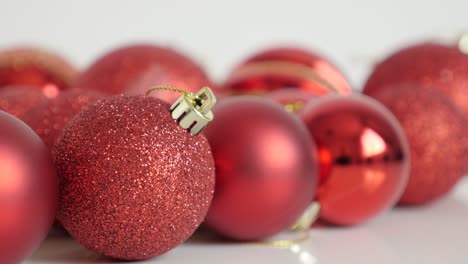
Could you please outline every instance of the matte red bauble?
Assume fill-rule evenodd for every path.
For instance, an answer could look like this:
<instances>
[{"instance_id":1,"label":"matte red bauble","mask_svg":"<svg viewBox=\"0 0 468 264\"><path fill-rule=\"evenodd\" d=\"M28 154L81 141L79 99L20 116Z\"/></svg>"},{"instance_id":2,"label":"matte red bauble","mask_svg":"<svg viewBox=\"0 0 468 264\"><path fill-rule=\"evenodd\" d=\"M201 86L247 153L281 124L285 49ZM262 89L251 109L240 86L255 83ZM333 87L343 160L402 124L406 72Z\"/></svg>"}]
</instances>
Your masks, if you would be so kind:
<instances>
[{"instance_id":1,"label":"matte red bauble","mask_svg":"<svg viewBox=\"0 0 468 264\"><path fill-rule=\"evenodd\" d=\"M19 263L36 249L47 234L54 220L56 211L58 187L58 179L49 152L44 144L40 139L31 129L18 119L0 110L0 264L14 264Z\"/></svg>"},{"instance_id":2,"label":"matte red bauble","mask_svg":"<svg viewBox=\"0 0 468 264\"><path fill-rule=\"evenodd\" d=\"M6 86L15 85L35 87L43 92L46 97L52 98L58 95L59 91L67 88L74 84L78 72L67 62L62 58L57 55L41 50L33 48L18 48L8 50L0 51L0 88Z\"/></svg>"},{"instance_id":3,"label":"matte red bauble","mask_svg":"<svg viewBox=\"0 0 468 264\"><path fill-rule=\"evenodd\" d=\"M92 103L103 97L99 92L87 90L75 89L70 89L59 94L55 99L49 100L45 107L43 106L37 108L27 115L25 116L24 120L42 139L51 150L55 143L59 139L63 132L64 128L72 118L76 114L81 110Z\"/></svg>"},{"instance_id":4,"label":"matte red bauble","mask_svg":"<svg viewBox=\"0 0 468 264\"><path fill-rule=\"evenodd\" d=\"M430 89L414 84L399 84L384 89L374 97L388 107L400 122L404 129L410 144L411 154L411 170L409 182L400 201L401 204L420 205L435 200L449 192L468 169L468 124L461 113L446 96L434 89Z\"/></svg>"},{"instance_id":5,"label":"matte red bauble","mask_svg":"<svg viewBox=\"0 0 468 264\"><path fill-rule=\"evenodd\" d=\"M270 92L265 95L268 98L270 98L284 106L285 110L292 113L301 113L304 107L309 101L317 99L321 96L320 95L295 89L283 89Z\"/></svg>"},{"instance_id":6,"label":"matte red bauble","mask_svg":"<svg viewBox=\"0 0 468 264\"><path fill-rule=\"evenodd\" d=\"M395 85L410 82L428 88L428 87L437 89L449 97L463 112L466 118L468 118L468 55L463 53L456 46L448 46L432 43L421 43L398 51L377 65L367 82L364 89L364 93L372 96L376 94L381 90L391 88Z\"/></svg>"},{"instance_id":7,"label":"matte red bauble","mask_svg":"<svg viewBox=\"0 0 468 264\"><path fill-rule=\"evenodd\" d=\"M212 86L207 76L199 65L198 65L189 58L172 49L150 45L132 45L117 49L106 54L93 63L79 78L77 86L102 92L108 94L118 94L122 93L142 95L151 87L157 85L167 85L177 87L192 92L194 92L204 86ZM173 92L164 90L152 92L152 96L156 97L171 103L179 96Z\"/></svg>"},{"instance_id":8,"label":"matte red bauble","mask_svg":"<svg viewBox=\"0 0 468 264\"><path fill-rule=\"evenodd\" d=\"M409 149L403 130L394 116L378 102L363 96L354 95L350 96L327 96L314 101L307 105L301 115L311 135L320 147L321 166L325 166L324 170L329 171L329 175L323 175L320 184L317 199L321 207L320 218L325 221L339 225L348 225L361 223L392 207L399 199L407 183L409 170Z\"/></svg>"},{"instance_id":9,"label":"matte red bauble","mask_svg":"<svg viewBox=\"0 0 468 264\"><path fill-rule=\"evenodd\" d=\"M118 259L133 260L147 259L164 253L188 239L205 217L213 195L215 177L213 157L207 140L203 135L193 136L179 125L171 116L169 105L156 98L144 96L119 96L100 100L79 113L71 120L53 151L60 182L58 218L70 235L86 247L100 254Z\"/></svg>"},{"instance_id":10,"label":"matte red bauble","mask_svg":"<svg viewBox=\"0 0 468 264\"><path fill-rule=\"evenodd\" d=\"M341 73L325 59L317 55L302 49L286 47L284 48L275 48L260 52L249 58L235 69L229 76L223 88L226 93L241 94L262 94L269 91L288 88L301 90L318 94L326 94L334 92L345 94L350 93L351 89L349 85Z\"/></svg>"},{"instance_id":11,"label":"matte red bauble","mask_svg":"<svg viewBox=\"0 0 468 264\"><path fill-rule=\"evenodd\" d=\"M49 101L39 89L34 89L33 87L19 86L9 86L7 87L2 87L0 90L0 109L24 121L25 116L31 113L32 109L39 109L45 107Z\"/></svg>"},{"instance_id":12,"label":"matte red bauble","mask_svg":"<svg viewBox=\"0 0 468 264\"><path fill-rule=\"evenodd\" d=\"M230 238L240 240L254 240L268 237L287 228L295 222L311 202L311 198L315 195L317 180L316 150L305 128L299 119L283 110L281 106L269 100L253 96L241 96L223 99L214 110L215 119L208 127L205 133L210 143L215 161L216 167L216 185L215 196L206 219L206 225L220 234Z\"/></svg>"}]
</instances>

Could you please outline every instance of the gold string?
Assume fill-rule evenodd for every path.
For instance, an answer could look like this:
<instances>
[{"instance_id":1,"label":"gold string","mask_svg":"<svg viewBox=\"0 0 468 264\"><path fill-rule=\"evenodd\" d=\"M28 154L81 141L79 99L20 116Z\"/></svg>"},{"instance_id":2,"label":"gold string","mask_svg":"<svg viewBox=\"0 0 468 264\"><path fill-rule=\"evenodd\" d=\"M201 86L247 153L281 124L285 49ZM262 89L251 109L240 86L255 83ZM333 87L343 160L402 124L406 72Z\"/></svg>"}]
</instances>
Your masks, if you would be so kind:
<instances>
[{"instance_id":1,"label":"gold string","mask_svg":"<svg viewBox=\"0 0 468 264\"><path fill-rule=\"evenodd\" d=\"M297 244L300 244L306 241L310 238L309 230L301 230L301 234L299 237L291 239L278 240L270 241L263 241L247 242L247 244L254 245L262 246L277 247L284 248L288 248Z\"/></svg>"},{"instance_id":2,"label":"gold string","mask_svg":"<svg viewBox=\"0 0 468 264\"><path fill-rule=\"evenodd\" d=\"M148 96L153 92L157 90L164 90L176 92L183 94L186 96L191 96L193 95L191 92L178 88L170 86L164 85L160 85L152 87L146 91L145 96Z\"/></svg>"}]
</instances>

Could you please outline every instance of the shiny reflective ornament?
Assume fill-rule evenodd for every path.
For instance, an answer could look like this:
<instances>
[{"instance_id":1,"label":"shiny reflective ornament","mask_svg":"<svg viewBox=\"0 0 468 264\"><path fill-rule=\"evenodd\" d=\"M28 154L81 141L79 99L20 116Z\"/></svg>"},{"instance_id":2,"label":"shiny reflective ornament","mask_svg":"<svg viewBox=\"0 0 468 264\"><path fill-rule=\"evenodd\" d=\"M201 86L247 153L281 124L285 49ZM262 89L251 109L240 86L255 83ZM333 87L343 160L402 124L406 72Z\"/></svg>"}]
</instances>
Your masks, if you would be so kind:
<instances>
[{"instance_id":1,"label":"shiny reflective ornament","mask_svg":"<svg viewBox=\"0 0 468 264\"><path fill-rule=\"evenodd\" d=\"M298 219L310 203L311 199L315 194L317 182L316 150L304 126L299 119L283 110L281 106L269 100L249 95L222 99L214 109L215 119L208 127L204 133L209 141L216 164L216 186L215 195L206 220L207 226L228 238L239 240L254 240L266 238L288 228Z\"/></svg>"},{"instance_id":2,"label":"shiny reflective ornament","mask_svg":"<svg viewBox=\"0 0 468 264\"><path fill-rule=\"evenodd\" d=\"M118 94L122 93L140 95L145 93L148 88L157 85L168 85L177 87L191 92L195 92L204 86L212 86L210 81L202 68L189 58L172 49L153 45L142 45L138 44L119 48L108 53L98 59L85 71L79 77L77 86L109 94ZM174 102L179 96L171 91L159 90L151 94L153 96L170 103Z\"/></svg>"},{"instance_id":3,"label":"shiny reflective ornament","mask_svg":"<svg viewBox=\"0 0 468 264\"><path fill-rule=\"evenodd\" d=\"M320 219L336 225L349 225L361 223L392 207L399 199L407 183L410 161L408 144L403 131L395 117L378 102L366 96L352 95L350 96L327 96L314 101L307 105L301 115L311 135L319 147L319 156L322 171L324 165L329 174L322 174L318 194L316 198L321 207Z\"/></svg>"},{"instance_id":4,"label":"shiny reflective ornament","mask_svg":"<svg viewBox=\"0 0 468 264\"><path fill-rule=\"evenodd\" d=\"M422 87L418 84L401 84L389 87L376 94L375 98L381 102L391 110L403 126L409 142L411 151L411 170L409 182L400 201L401 204L420 205L436 200L448 193L468 170L468 123L461 113L452 103L450 99L437 90Z\"/></svg>"},{"instance_id":5,"label":"shiny reflective ornament","mask_svg":"<svg viewBox=\"0 0 468 264\"><path fill-rule=\"evenodd\" d=\"M42 91L44 95L49 98L54 98L60 91L73 85L77 75L77 70L61 57L55 54L42 50L34 48L18 48L0 51L0 89L5 86L13 85L28 86L34 87Z\"/></svg>"},{"instance_id":6,"label":"shiny reflective ornament","mask_svg":"<svg viewBox=\"0 0 468 264\"><path fill-rule=\"evenodd\" d=\"M293 89L283 89L270 92L265 95L265 96L279 103L284 106L284 109L288 112L299 114L301 112L302 112L305 106L308 102L319 98L320 96L319 94L315 94L311 92L306 92L301 90Z\"/></svg>"},{"instance_id":7,"label":"shiny reflective ornament","mask_svg":"<svg viewBox=\"0 0 468 264\"><path fill-rule=\"evenodd\" d=\"M33 252L46 236L54 220L56 211L58 187L58 179L48 149L36 134L20 120L0 110L0 264L14 264L19 263Z\"/></svg>"},{"instance_id":8,"label":"shiny reflective ornament","mask_svg":"<svg viewBox=\"0 0 468 264\"><path fill-rule=\"evenodd\" d=\"M35 109L44 108L47 104L49 100L40 90L32 87L22 86L9 86L0 88L0 109L24 121L26 116L27 116Z\"/></svg>"},{"instance_id":9,"label":"shiny reflective ornament","mask_svg":"<svg viewBox=\"0 0 468 264\"><path fill-rule=\"evenodd\" d=\"M284 48L275 48L266 50L253 55L240 65L235 68L226 81L223 90L225 93L238 94L262 94L266 92L278 89L299 89L303 91L319 94L337 93L346 94L351 92L350 86L339 70L323 58L315 54L305 50L297 48L286 47Z\"/></svg>"},{"instance_id":10,"label":"shiny reflective ornament","mask_svg":"<svg viewBox=\"0 0 468 264\"><path fill-rule=\"evenodd\" d=\"M455 46L449 46L433 43L422 43L399 50L395 53L377 65L367 82L364 89L364 93L372 96L384 89L389 89L399 84L411 82L424 87L437 89L450 98L462 111L468 120L468 55Z\"/></svg>"},{"instance_id":11,"label":"shiny reflective ornament","mask_svg":"<svg viewBox=\"0 0 468 264\"><path fill-rule=\"evenodd\" d=\"M40 106L36 108L33 108L31 112L25 116L24 120L42 139L51 150L58 139L59 139L62 134L65 127L75 114L90 104L104 96L98 92L94 91L77 89L75 88L60 93L56 98L49 100L45 106Z\"/></svg>"},{"instance_id":12,"label":"shiny reflective ornament","mask_svg":"<svg viewBox=\"0 0 468 264\"><path fill-rule=\"evenodd\" d=\"M70 235L89 249L106 256L127 260L138 260L147 259L164 253L187 240L204 219L213 196L215 179L214 161L208 142L203 135L193 135L172 118L169 105L161 100L147 96L117 96L101 100L89 106L74 117L67 126L53 153L60 180L60 188L58 218Z\"/></svg>"}]
</instances>

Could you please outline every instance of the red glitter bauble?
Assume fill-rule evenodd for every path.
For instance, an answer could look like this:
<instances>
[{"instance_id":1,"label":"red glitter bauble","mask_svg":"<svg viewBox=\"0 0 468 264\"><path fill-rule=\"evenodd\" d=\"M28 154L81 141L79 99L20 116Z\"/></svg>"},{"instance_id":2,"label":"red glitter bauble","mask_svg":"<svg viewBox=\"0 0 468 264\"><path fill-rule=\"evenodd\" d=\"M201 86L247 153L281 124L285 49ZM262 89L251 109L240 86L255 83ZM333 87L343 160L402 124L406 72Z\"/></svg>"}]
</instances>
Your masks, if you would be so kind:
<instances>
[{"instance_id":1,"label":"red glitter bauble","mask_svg":"<svg viewBox=\"0 0 468 264\"><path fill-rule=\"evenodd\" d=\"M330 173L322 178L319 187L317 199L321 207L320 218L328 222L339 225L349 225L363 222L390 208L397 202L405 187L408 179L410 161L408 144L403 131L395 117L384 107L376 101L364 96L353 95L349 96L331 96L323 97L308 104L301 115L312 136L320 147L321 166L326 165L325 170Z\"/></svg>"},{"instance_id":2,"label":"red glitter bauble","mask_svg":"<svg viewBox=\"0 0 468 264\"><path fill-rule=\"evenodd\" d=\"M372 96L376 94L381 90L394 87L393 85L411 82L421 86L435 88L449 97L463 112L466 118L468 118L468 55L463 53L455 47L432 43L422 43L398 51L377 65L367 82L364 89L364 93Z\"/></svg>"},{"instance_id":3,"label":"red glitter bauble","mask_svg":"<svg viewBox=\"0 0 468 264\"><path fill-rule=\"evenodd\" d=\"M311 202L311 198L315 195L317 180L317 170L315 152L315 148L305 128L299 119L283 110L277 103L257 97L241 96L223 99L214 109L215 119L208 127L205 132L211 146L216 166L216 188L215 195L206 220L207 226L224 236L239 240L254 240L268 237L287 228L295 222Z\"/></svg>"},{"instance_id":4,"label":"red glitter bauble","mask_svg":"<svg viewBox=\"0 0 468 264\"><path fill-rule=\"evenodd\" d=\"M118 259L133 260L147 259L161 254L175 247L188 239L205 217L213 195L215 177L213 157L207 140L203 135L192 136L172 118L167 104L155 98L142 96L119 96L100 100L77 114L68 125L53 151L60 183L58 218L70 235L88 248L98 253Z\"/></svg>"},{"instance_id":5,"label":"red glitter bauble","mask_svg":"<svg viewBox=\"0 0 468 264\"><path fill-rule=\"evenodd\" d=\"M64 128L72 118L77 113L88 105L100 99L103 95L96 91L76 89L72 89L63 92L54 99L50 100L45 106L41 106L35 109L25 116L24 120L42 139L50 149L51 149L62 134Z\"/></svg>"},{"instance_id":6,"label":"red glitter bauble","mask_svg":"<svg viewBox=\"0 0 468 264\"><path fill-rule=\"evenodd\" d=\"M19 263L36 249L47 234L54 220L56 211L58 187L58 179L49 152L44 144L36 134L20 120L0 110L0 264L14 264Z\"/></svg>"},{"instance_id":7,"label":"red glitter bauble","mask_svg":"<svg viewBox=\"0 0 468 264\"><path fill-rule=\"evenodd\" d=\"M270 98L284 106L285 110L289 112L298 114L303 110L305 105L310 101L319 98L320 95L295 89L283 89L270 92L265 95L268 98Z\"/></svg>"},{"instance_id":8,"label":"red glitter bauble","mask_svg":"<svg viewBox=\"0 0 468 264\"><path fill-rule=\"evenodd\" d=\"M0 51L0 89L5 86L14 85L21 85L35 87L41 90L46 97L52 98L58 95L59 91L69 87L74 84L78 72L67 62L62 58L57 55L41 50L33 48L18 48L8 50Z\"/></svg>"},{"instance_id":9,"label":"red glitter bauble","mask_svg":"<svg viewBox=\"0 0 468 264\"><path fill-rule=\"evenodd\" d=\"M336 92L345 94L350 93L351 89L348 83L340 72L324 58L299 48L274 48L256 54L249 58L235 69L228 78L223 88L228 93L232 93L236 94L240 93L261 94L272 90L288 88L297 89L318 94L327 94L332 92Z\"/></svg>"},{"instance_id":10,"label":"red glitter bauble","mask_svg":"<svg viewBox=\"0 0 468 264\"><path fill-rule=\"evenodd\" d=\"M416 205L426 203L435 200L450 191L459 179L466 172L468 161L468 124L461 113L446 96L436 90L424 88L416 84L399 84L382 90L375 97L390 109L399 120L407 135L411 151L411 170L409 183L399 203Z\"/></svg>"},{"instance_id":11,"label":"red glitter bauble","mask_svg":"<svg viewBox=\"0 0 468 264\"><path fill-rule=\"evenodd\" d=\"M150 45L132 45L112 51L97 60L84 72L80 76L78 82L78 87L84 87L88 89L100 91L109 94L118 94L122 93L143 95L150 87L157 85L168 85L180 88L194 93L204 86L212 86L207 76L201 68L189 58L172 49ZM154 91L151 95L167 102L172 103L177 99L178 95L173 92L164 90Z\"/></svg>"},{"instance_id":12,"label":"red glitter bauble","mask_svg":"<svg viewBox=\"0 0 468 264\"><path fill-rule=\"evenodd\" d=\"M26 116L34 109L39 109L45 107L49 101L40 90L31 87L21 86L9 86L7 87L2 87L0 90L0 110L7 112L24 121L25 116Z\"/></svg>"}]
</instances>

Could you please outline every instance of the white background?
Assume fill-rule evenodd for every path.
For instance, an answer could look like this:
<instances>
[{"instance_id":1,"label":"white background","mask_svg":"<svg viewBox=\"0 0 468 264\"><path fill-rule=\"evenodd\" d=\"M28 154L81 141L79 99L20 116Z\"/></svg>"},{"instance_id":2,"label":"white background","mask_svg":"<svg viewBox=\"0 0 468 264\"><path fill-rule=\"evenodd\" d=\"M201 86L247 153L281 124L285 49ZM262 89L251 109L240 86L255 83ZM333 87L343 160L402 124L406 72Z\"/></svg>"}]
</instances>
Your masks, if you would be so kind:
<instances>
[{"instance_id":1,"label":"white background","mask_svg":"<svg viewBox=\"0 0 468 264\"><path fill-rule=\"evenodd\" d=\"M264 0L210 1L197 0L193 1L114 1L109 0L93 1L70 1L48 0L44 1L0 0L0 48L7 48L19 45L37 45L63 54L79 67L83 68L104 52L121 45L144 41L175 47L199 61L216 81L222 81L232 67L256 50L280 44L296 44L321 53L340 67L351 81L355 89L360 89L373 63L395 49L419 40L436 39L447 43L454 41L459 34L468 29L468 1L462 0L443 1L405 0L382 1L362 0L347 1L329 0L315 1L311 0L293 1ZM351 263L367 264L402 263L451 263L468 263L468 183L466 179L456 191L445 199L428 207L416 209L397 209L366 224L352 228L313 230L311 240L295 250L277 249L236 245L202 245L189 243L162 257L151 261L151 263L318 263L332 264ZM72 241L49 239L27 263L88 263L97 258Z\"/></svg>"}]
</instances>

